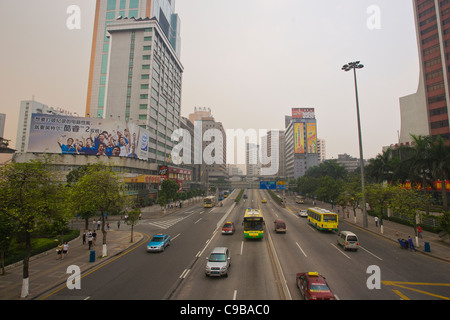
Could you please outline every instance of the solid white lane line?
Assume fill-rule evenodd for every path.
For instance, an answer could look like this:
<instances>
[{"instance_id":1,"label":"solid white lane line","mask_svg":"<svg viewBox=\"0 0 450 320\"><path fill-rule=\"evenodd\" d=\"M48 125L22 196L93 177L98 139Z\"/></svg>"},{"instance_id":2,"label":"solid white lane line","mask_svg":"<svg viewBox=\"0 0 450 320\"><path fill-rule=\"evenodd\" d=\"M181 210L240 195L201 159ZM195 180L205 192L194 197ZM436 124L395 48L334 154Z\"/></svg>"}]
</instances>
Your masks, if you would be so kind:
<instances>
[{"instance_id":1,"label":"solid white lane line","mask_svg":"<svg viewBox=\"0 0 450 320\"><path fill-rule=\"evenodd\" d=\"M340 250L337 246L332 243L330 243L335 249L346 257L351 260L351 258L346 254Z\"/></svg>"},{"instance_id":2,"label":"solid white lane line","mask_svg":"<svg viewBox=\"0 0 450 320\"><path fill-rule=\"evenodd\" d=\"M361 246L359 246L359 247L376 258L382 261L383 259L377 256L368 250Z\"/></svg>"},{"instance_id":3,"label":"solid white lane line","mask_svg":"<svg viewBox=\"0 0 450 320\"><path fill-rule=\"evenodd\" d=\"M234 290L233 297L232 301L233 300L236 300L237 294L237 290Z\"/></svg>"}]
</instances>

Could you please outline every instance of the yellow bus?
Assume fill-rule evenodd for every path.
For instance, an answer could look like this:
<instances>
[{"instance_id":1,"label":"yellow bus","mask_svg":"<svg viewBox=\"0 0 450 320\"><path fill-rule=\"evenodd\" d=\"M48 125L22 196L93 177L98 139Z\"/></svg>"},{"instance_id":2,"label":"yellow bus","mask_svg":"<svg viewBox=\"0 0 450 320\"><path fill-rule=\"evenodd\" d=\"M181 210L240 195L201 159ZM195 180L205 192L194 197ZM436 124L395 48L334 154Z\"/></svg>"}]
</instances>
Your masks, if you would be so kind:
<instances>
[{"instance_id":1,"label":"yellow bus","mask_svg":"<svg viewBox=\"0 0 450 320\"><path fill-rule=\"evenodd\" d=\"M215 196L207 196L209 197L205 197L203 201L204 201L204 206L205 208L209 207L213 207L217 205L218 201L218 198Z\"/></svg>"},{"instance_id":2,"label":"yellow bus","mask_svg":"<svg viewBox=\"0 0 450 320\"><path fill-rule=\"evenodd\" d=\"M296 198L296 203L301 204L305 203L304 202L305 197L300 195L297 195Z\"/></svg>"},{"instance_id":3,"label":"yellow bus","mask_svg":"<svg viewBox=\"0 0 450 320\"><path fill-rule=\"evenodd\" d=\"M255 239L262 239L264 236L264 223L265 225L264 219L260 210L256 209L248 208L245 212L243 224L244 228L244 238Z\"/></svg>"},{"instance_id":4,"label":"yellow bus","mask_svg":"<svg viewBox=\"0 0 450 320\"><path fill-rule=\"evenodd\" d=\"M316 208L310 208L307 210L308 218L308 222L317 229L319 230L334 231L338 231L338 215L328 210L315 207Z\"/></svg>"}]
</instances>

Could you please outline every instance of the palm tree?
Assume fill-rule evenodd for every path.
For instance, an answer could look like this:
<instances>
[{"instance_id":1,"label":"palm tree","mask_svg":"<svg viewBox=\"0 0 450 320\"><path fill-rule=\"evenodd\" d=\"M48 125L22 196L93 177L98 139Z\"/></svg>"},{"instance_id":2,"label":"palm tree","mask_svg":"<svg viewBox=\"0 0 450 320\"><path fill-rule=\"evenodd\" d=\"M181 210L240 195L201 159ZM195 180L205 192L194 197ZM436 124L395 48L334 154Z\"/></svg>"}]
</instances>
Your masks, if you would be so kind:
<instances>
[{"instance_id":1,"label":"palm tree","mask_svg":"<svg viewBox=\"0 0 450 320\"><path fill-rule=\"evenodd\" d=\"M431 152L432 136L419 136L411 135L414 141L413 153L410 170L410 177L411 183L416 182L421 183L423 190L426 190L426 187L429 186L433 187L433 178L431 175L431 158L432 160Z\"/></svg>"},{"instance_id":2,"label":"palm tree","mask_svg":"<svg viewBox=\"0 0 450 320\"><path fill-rule=\"evenodd\" d=\"M448 210L447 195L446 186L445 182L449 177L450 169L450 146L446 145L442 137L438 135L439 136L435 136L430 147L431 163L431 172L433 177L437 180L441 180L441 192L442 196L443 208L446 212Z\"/></svg>"}]
</instances>

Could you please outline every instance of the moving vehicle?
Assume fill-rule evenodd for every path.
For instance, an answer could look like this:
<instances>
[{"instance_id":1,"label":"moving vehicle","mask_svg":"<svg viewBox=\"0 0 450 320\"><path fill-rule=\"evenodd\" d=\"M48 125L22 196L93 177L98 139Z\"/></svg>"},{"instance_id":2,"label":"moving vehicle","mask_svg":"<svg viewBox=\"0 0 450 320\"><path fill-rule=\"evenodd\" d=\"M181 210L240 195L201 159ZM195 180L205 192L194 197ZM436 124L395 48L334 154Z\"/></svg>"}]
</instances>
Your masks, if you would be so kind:
<instances>
[{"instance_id":1,"label":"moving vehicle","mask_svg":"<svg viewBox=\"0 0 450 320\"><path fill-rule=\"evenodd\" d=\"M264 226L265 222L261 212L259 209L248 208L245 212L243 224L244 228L244 238L255 239L262 239L264 236Z\"/></svg>"},{"instance_id":2,"label":"moving vehicle","mask_svg":"<svg viewBox=\"0 0 450 320\"><path fill-rule=\"evenodd\" d=\"M306 217L304 218L308 217L307 210L303 209L301 209L298 213L299 216L302 217Z\"/></svg>"},{"instance_id":3,"label":"moving vehicle","mask_svg":"<svg viewBox=\"0 0 450 320\"><path fill-rule=\"evenodd\" d=\"M267 199L266 198L262 198L261 202L263 203L267 203Z\"/></svg>"},{"instance_id":4,"label":"moving vehicle","mask_svg":"<svg viewBox=\"0 0 450 320\"><path fill-rule=\"evenodd\" d=\"M231 259L230 254L228 248L224 247L215 247L207 258L207 262L205 272L206 276L223 276L227 277L229 268L231 265L230 261Z\"/></svg>"},{"instance_id":5,"label":"moving vehicle","mask_svg":"<svg viewBox=\"0 0 450 320\"><path fill-rule=\"evenodd\" d=\"M170 245L170 236L166 234L159 233L153 237L147 246L147 252L160 252L164 251L166 247Z\"/></svg>"},{"instance_id":6,"label":"moving vehicle","mask_svg":"<svg viewBox=\"0 0 450 320\"><path fill-rule=\"evenodd\" d=\"M327 231L338 231L338 215L328 210L315 207L316 208L310 208L307 210L308 216L308 222L318 230Z\"/></svg>"},{"instance_id":7,"label":"moving vehicle","mask_svg":"<svg viewBox=\"0 0 450 320\"><path fill-rule=\"evenodd\" d=\"M304 272L302 273L297 273L296 278L296 284L305 300L335 300L335 296L331 291L323 276L322 276L317 272Z\"/></svg>"},{"instance_id":8,"label":"moving vehicle","mask_svg":"<svg viewBox=\"0 0 450 320\"><path fill-rule=\"evenodd\" d=\"M235 227L233 223L231 222L226 222L223 227L222 230L222 234L234 234L235 231Z\"/></svg>"},{"instance_id":9,"label":"moving vehicle","mask_svg":"<svg viewBox=\"0 0 450 320\"><path fill-rule=\"evenodd\" d=\"M352 249L353 250L357 251L357 250L359 246L359 242L357 236L353 233L349 231L341 231L338 233L337 244L342 246L344 250Z\"/></svg>"},{"instance_id":10,"label":"moving vehicle","mask_svg":"<svg viewBox=\"0 0 450 320\"><path fill-rule=\"evenodd\" d=\"M215 196L209 196L204 198L204 207L212 207L216 206L218 202L218 198Z\"/></svg>"},{"instance_id":11,"label":"moving vehicle","mask_svg":"<svg viewBox=\"0 0 450 320\"><path fill-rule=\"evenodd\" d=\"M304 204L304 201L305 197L301 195L297 195L296 198L296 203L300 204Z\"/></svg>"},{"instance_id":12,"label":"moving vehicle","mask_svg":"<svg viewBox=\"0 0 450 320\"><path fill-rule=\"evenodd\" d=\"M287 228L286 227L286 223L282 220L275 220L274 223L274 227L276 232L279 233L286 233Z\"/></svg>"},{"instance_id":13,"label":"moving vehicle","mask_svg":"<svg viewBox=\"0 0 450 320\"><path fill-rule=\"evenodd\" d=\"M224 198L227 198L229 196L230 192L229 191L225 191L223 192Z\"/></svg>"},{"instance_id":14,"label":"moving vehicle","mask_svg":"<svg viewBox=\"0 0 450 320\"><path fill-rule=\"evenodd\" d=\"M246 194L244 194L243 197L243 199L248 199L248 195Z\"/></svg>"}]
</instances>

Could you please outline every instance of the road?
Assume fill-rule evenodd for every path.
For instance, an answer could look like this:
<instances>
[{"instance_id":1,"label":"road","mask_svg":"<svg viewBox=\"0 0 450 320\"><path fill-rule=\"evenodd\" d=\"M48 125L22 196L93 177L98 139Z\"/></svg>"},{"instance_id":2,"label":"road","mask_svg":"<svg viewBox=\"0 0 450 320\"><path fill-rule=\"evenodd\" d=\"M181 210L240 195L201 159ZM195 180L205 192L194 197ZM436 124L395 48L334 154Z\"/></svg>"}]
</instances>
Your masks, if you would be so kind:
<instances>
[{"instance_id":1,"label":"road","mask_svg":"<svg viewBox=\"0 0 450 320\"><path fill-rule=\"evenodd\" d=\"M148 237L146 241L118 259L84 276L82 290L61 290L47 299L134 300L292 300L303 299L295 285L295 273L305 271L317 271L325 277L337 299L346 300L359 300L438 299L450 297L450 287L436 284L449 284L448 264L400 249L393 243L341 221L339 230L350 230L358 235L362 247L356 252L345 251L336 245L336 234L318 231L307 224L306 218L299 217L296 213L298 209L308 205L299 205L288 201L287 208L280 208L264 190L244 190L249 199L243 199L234 207L234 202L238 189L224 203L224 207L204 208L200 203L163 218L143 220L135 229ZM231 253L231 267L228 278L211 278L205 276L206 257L215 246L227 246ZM242 217L246 207L261 208L266 222L266 236L261 240L243 239ZM163 253L147 253L145 247L149 237L159 232L169 233L172 238L171 244ZM288 229L286 234L278 234L272 229L275 218L285 220ZM221 226L226 221L233 221L237 229L235 235L221 235ZM391 282L403 282L406 287L407 297L393 286ZM384 281L379 290L369 288L376 280ZM372 272L373 268L380 271L378 280ZM269 200L266 204L260 203L263 197Z\"/></svg>"}]
</instances>

